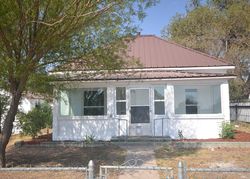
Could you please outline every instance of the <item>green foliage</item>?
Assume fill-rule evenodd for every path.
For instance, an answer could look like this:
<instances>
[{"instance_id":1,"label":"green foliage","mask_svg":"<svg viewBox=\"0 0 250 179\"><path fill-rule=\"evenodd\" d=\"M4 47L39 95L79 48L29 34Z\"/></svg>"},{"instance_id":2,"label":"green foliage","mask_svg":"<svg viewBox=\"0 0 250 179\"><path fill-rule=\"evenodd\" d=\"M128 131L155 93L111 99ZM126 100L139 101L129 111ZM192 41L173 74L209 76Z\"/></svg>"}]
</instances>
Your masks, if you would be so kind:
<instances>
[{"instance_id":1,"label":"green foliage","mask_svg":"<svg viewBox=\"0 0 250 179\"><path fill-rule=\"evenodd\" d=\"M230 100L233 101L238 102L242 100L244 99L242 99L243 95L241 94L244 94L244 81L243 81L239 79L234 79L229 81L230 96Z\"/></svg>"},{"instance_id":2,"label":"green foliage","mask_svg":"<svg viewBox=\"0 0 250 179\"><path fill-rule=\"evenodd\" d=\"M225 122L223 122L221 128L221 132L220 136L223 138L229 139L233 139L235 135L234 129L232 124Z\"/></svg>"},{"instance_id":3,"label":"green foliage","mask_svg":"<svg viewBox=\"0 0 250 179\"><path fill-rule=\"evenodd\" d=\"M240 99L248 97L250 93L250 71L249 67L250 63L250 46L249 48L250 40L250 2L247 0L232 0L228 1L222 0L208 0L207 3L201 3L195 0L190 0L192 6L186 15L176 15L172 20L169 26L165 27L162 31L162 36L183 45L217 57L223 57L230 63L234 64L236 67L234 71L238 78L237 80L244 83L239 87L243 87L242 94L233 94L234 98L236 97ZM235 90L236 85L230 85L235 88L230 90L233 92L237 90Z\"/></svg>"},{"instance_id":4,"label":"green foliage","mask_svg":"<svg viewBox=\"0 0 250 179\"><path fill-rule=\"evenodd\" d=\"M7 107L9 104L9 96L5 94L0 93L0 117L2 117L5 113L7 111Z\"/></svg>"},{"instance_id":5,"label":"green foliage","mask_svg":"<svg viewBox=\"0 0 250 179\"><path fill-rule=\"evenodd\" d=\"M23 134L27 135L31 135L32 137L36 137L42 128L51 128L52 126L52 110L50 105L46 103L41 103L43 104L38 104L36 107L26 114L22 113L19 114L19 120L20 126L22 130Z\"/></svg>"},{"instance_id":6,"label":"green foliage","mask_svg":"<svg viewBox=\"0 0 250 179\"><path fill-rule=\"evenodd\" d=\"M156 4L158 0L129 0L125 1L115 0L93 1L69 0L44 0L42 1L1 1L0 6L0 47L1 51L0 56L0 87L9 92L15 89L22 92L29 91L41 94L52 95L53 83L49 83L55 79L52 76L48 77L48 71L61 67L71 62L82 61L77 66L84 69L88 68L95 69L118 69L127 64L121 55L126 45L124 38L131 37L137 33L138 28L134 21L136 19L142 20L145 16L145 9L146 9Z\"/></svg>"},{"instance_id":7,"label":"green foliage","mask_svg":"<svg viewBox=\"0 0 250 179\"><path fill-rule=\"evenodd\" d=\"M178 130L178 135L179 139L182 139L180 140L184 139L183 133L182 130Z\"/></svg>"},{"instance_id":8,"label":"green foliage","mask_svg":"<svg viewBox=\"0 0 250 179\"><path fill-rule=\"evenodd\" d=\"M2 119L3 119L5 114L6 114L8 108L7 108L9 104L9 97L8 95L4 93L0 93L0 130L1 132L1 127Z\"/></svg>"},{"instance_id":9,"label":"green foliage","mask_svg":"<svg viewBox=\"0 0 250 179\"><path fill-rule=\"evenodd\" d=\"M95 137L92 133L91 135L86 135L84 139L84 141L86 144L90 144L94 142L95 141Z\"/></svg>"}]
</instances>

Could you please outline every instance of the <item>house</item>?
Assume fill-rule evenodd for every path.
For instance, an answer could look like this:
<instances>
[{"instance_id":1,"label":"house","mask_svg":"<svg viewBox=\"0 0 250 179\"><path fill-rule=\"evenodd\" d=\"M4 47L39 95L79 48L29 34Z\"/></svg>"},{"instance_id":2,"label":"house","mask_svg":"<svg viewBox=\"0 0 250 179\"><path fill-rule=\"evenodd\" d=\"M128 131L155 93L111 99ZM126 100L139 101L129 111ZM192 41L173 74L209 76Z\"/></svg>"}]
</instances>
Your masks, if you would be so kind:
<instances>
[{"instance_id":1,"label":"house","mask_svg":"<svg viewBox=\"0 0 250 179\"><path fill-rule=\"evenodd\" d=\"M90 78L83 75L80 71L71 71L71 78L60 82L66 82L67 89L61 92L61 99L54 102L53 119L53 140L83 140L85 136L93 136L98 140L109 140L113 137L122 136L168 136L172 138L179 138L181 134L185 138L197 138L202 139L219 137L221 122L230 120L229 103L229 91L228 80L235 77L227 73L235 67L225 61L162 39L153 35L138 35L129 45L127 51L127 55L140 60L142 67L131 69L120 70L119 72L108 74L96 75ZM59 75L65 72L54 72L55 75Z\"/></svg>"}]
</instances>

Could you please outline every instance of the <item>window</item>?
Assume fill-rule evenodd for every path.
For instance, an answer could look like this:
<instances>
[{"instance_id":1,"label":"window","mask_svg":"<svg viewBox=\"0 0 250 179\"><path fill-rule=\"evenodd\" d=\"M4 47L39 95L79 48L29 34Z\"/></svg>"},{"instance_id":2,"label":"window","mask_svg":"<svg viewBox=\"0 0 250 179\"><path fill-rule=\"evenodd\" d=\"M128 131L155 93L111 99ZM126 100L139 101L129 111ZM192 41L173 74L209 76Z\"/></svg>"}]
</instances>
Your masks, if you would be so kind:
<instances>
[{"instance_id":1,"label":"window","mask_svg":"<svg viewBox=\"0 0 250 179\"><path fill-rule=\"evenodd\" d=\"M106 89L104 88L102 89L69 89L61 92L60 105L60 112L61 116L91 116L102 115L106 115L107 107L107 96Z\"/></svg>"},{"instance_id":2,"label":"window","mask_svg":"<svg viewBox=\"0 0 250 179\"><path fill-rule=\"evenodd\" d=\"M84 91L83 100L83 115L92 116L102 115L106 115L106 109L107 107L106 102L107 104L106 95L106 89L90 89Z\"/></svg>"},{"instance_id":3,"label":"window","mask_svg":"<svg viewBox=\"0 0 250 179\"><path fill-rule=\"evenodd\" d=\"M132 89L130 90L131 106L131 123L150 123L149 108L150 103L149 102L149 89Z\"/></svg>"},{"instance_id":4,"label":"window","mask_svg":"<svg viewBox=\"0 0 250 179\"><path fill-rule=\"evenodd\" d=\"M221 100L220 89L220 85L215 85L207 86L209 85L206 85L202 86L175 86L174 89L174 96L175 110L175 114L212 114L221 113Z\"/></svg>"},{"instance_id":5,"label":"window","mask_svg":"<svg viewBox=\"0 0 250 179\"><path fill-rule=\"evenodd\" d=\"M154 104L155 114L158 115L164 115L165 113L165 107L164 92L164 87L155 87L154 90Z\"/></svg>"},{"instance_id":6,"label":"window","mask_svg":"<svg viewBox=\"0 0 250 179\"><path fill-rule=\"evenodd\" d=\"M70 111L69 96L69 92L67 91L61 91L60 96L60 115L62 116L66 116L70 115Z\"/></svg>"},{"instance_id":7,"label":"window","mask_svg":"<svg viewBox=\"0 0 250 179\"><path fill-rule=\"evenodd\" d=\"M197 114L198 110L198 108L197 103L198 105L197 98L197 89L185 89L185 99L186 97L185 101L186 109L186 114Z\"/></svg>"},{"instance_id":8,"label":"window","mask_svg":"<svg viewBox=\"0 0 250 179\"><path fill-rule=\"evenodd\" d=\"M116 114L119 115L126 115L126 88L124 87L117 87L116 90Z\"/></svg>"}]
</instances>

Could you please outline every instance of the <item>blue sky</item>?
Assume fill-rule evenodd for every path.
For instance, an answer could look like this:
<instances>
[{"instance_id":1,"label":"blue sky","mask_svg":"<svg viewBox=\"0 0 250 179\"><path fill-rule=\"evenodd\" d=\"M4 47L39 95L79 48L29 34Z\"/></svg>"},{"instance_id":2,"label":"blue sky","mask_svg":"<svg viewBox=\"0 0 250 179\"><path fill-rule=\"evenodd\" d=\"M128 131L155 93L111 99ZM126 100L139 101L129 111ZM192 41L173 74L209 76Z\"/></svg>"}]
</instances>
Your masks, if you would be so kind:
<instances>
[{"instance_id":1,"label":"blue sky","mask_svg":"<svg viewBox=\"0 0 250 179\"><path fill-rule=\"evenodd\" d=\"M171 22L172 17L176 15L176 13L179 13L184 14L185 12L185 6L187 2L187 0L161 0L157 5L150 8L146 11L147 15L141 24L140 22L139 25L141 29L142 29L141 34L145 35L152 34L159 36L161 35L161 31L163 28L165 26Z\"/></svg>"}]
</instances>

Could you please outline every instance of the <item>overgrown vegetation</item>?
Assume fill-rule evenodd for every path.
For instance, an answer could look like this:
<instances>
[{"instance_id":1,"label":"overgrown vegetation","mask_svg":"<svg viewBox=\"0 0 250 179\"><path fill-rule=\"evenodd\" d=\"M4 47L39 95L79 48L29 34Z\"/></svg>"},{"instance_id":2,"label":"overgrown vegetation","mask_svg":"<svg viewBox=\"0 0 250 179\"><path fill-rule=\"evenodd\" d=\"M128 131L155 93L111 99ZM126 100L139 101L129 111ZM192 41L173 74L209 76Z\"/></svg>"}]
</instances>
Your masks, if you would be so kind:
<instances>
[{"instance_id":1,"label":"overgrown vegetation","mask_svg":"<svg viewBox=\"0 0 250 179\"><path fill-rule=\"evenodd\" d=\"M227 122L223 122L221 128L221 132L220 137L226 139L233 139L235 135L234 129L233 125Z\"/></svg>"},{"instance_id":2,"label":"overgrown vegetation","mask_svg":"<svg viewBox=\"0 0 250 179\"><path fill-rule=\"evenodd\" d=\"M18 115L21 129L22 129L22 133L26 135L31 135L33 138L37 136L41 130L41 129L46 128L51 128L52 126L52 111L51 106L47 103L43 103L41 104L37 104L35 108L30 111L26 114L25 113L21 113Z\"/></svg>"}]
</instances>

